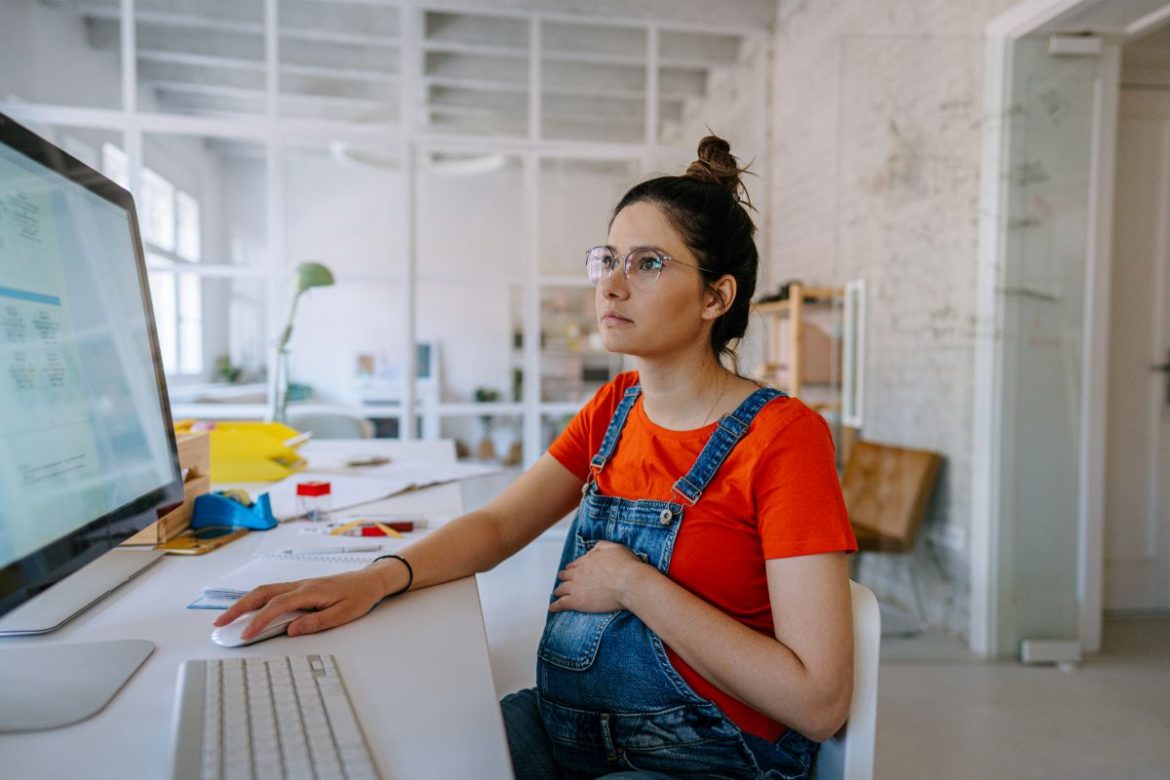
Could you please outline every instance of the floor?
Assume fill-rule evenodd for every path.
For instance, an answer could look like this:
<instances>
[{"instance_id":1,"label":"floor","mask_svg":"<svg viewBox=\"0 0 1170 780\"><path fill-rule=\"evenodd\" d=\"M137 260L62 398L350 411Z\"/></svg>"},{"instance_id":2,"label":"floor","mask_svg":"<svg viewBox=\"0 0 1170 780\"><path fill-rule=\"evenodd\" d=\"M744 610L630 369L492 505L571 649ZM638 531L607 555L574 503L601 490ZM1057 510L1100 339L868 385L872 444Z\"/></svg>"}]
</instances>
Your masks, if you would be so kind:
<instances>
[{"instance_id":1,"label":"floor","mask_svg":"<svg viewBox=\"0 0 1170 780\"><path fill-rule=\"evenodd\" d=\"M1103 652L1067 672L1048 666L1027 667L1013 661L988 662L972 657L963 644L941 633L928 632L918 637L882 641L875 776L880 780L897 778L1007 780L1115 778L1165 780L1170 777L1170 615L1110 618L1105 623ZM479 579L496 689L501 694L533 684L535 653L563 539L555 530ZM468 508L482 505L510 480L510 473L463 483Z\"/></svg>"}]
</instances>

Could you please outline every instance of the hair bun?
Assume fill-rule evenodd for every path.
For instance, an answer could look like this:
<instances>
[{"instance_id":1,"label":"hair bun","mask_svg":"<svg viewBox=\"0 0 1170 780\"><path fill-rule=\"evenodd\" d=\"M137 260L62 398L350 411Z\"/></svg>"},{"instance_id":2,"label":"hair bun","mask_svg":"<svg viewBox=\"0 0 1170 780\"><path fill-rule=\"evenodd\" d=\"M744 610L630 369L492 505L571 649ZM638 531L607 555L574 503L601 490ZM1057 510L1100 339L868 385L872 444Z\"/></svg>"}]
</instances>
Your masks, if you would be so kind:
<instances>
[{"instance_id":1,"label":"hair bun","mask_svg":"<svg viewBox=\"0 0 1170 780\"><path fill-rule=\"evenodd\" d=\"M747 171L747 167L739 168L736 158L731 154L729 142L713 134L703 138L699 143L697 153L698 159L691 163L683 176L717 185L729 191L737 201L751 205L747 190L741 178L741 174Z\"/></svg>"}]
</instances>

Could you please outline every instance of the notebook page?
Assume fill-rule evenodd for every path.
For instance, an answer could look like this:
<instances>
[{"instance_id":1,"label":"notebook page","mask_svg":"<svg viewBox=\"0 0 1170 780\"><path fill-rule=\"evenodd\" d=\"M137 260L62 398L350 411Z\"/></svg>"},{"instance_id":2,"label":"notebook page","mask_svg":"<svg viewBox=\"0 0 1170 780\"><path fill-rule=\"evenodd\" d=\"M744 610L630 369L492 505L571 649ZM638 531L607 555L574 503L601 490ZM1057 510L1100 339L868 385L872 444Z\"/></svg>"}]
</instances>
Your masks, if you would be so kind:
<instances>
[{"instance_id":1,"label":"notebook page","mask_svg":"<svg viewBox=\"0 0 1170 780\"><path fill-rule=\"evenodd\" d=\"M240 567L206 584L202 591L204 597L222 599L238 598L254 588L265 584L328 576L363 568L384 552L379 551L368 553L327 554L313 554L292 555L273 553L256 556Z\"/></svg>"}]
</instances>

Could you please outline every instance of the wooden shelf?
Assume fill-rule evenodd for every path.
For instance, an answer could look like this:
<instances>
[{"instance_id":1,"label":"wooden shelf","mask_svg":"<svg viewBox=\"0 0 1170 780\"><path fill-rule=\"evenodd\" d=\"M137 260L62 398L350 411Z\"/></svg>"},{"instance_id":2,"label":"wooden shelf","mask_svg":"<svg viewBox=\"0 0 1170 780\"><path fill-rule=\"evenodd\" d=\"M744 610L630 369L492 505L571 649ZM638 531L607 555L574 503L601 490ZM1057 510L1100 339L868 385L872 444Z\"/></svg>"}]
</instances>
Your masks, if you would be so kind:
<instances>
[{"instance_id":1,"label":"wooden shelf","mask_svg":"<svg viewBox=\"0 0 1170 780\"><path fill-rule=\"evenodd\" d=\"M840 344L832 345L835 337L806 321L806 307L820 309L838 304L843 300L844 292L841 288L827 287L806 287L793 282L789 287L789 296L786 300L752 304L751 312L764 318L768 336L768 342L765 361L758 369L756 378L798 397L806 385L835 385L829 377L841 375L833 371L832 361L840 361ZM809 348L815 349L816 363L809 360ZM819 404L825 410L837 404Z\"/></svg>"},{"instance_id":2,"label":"wooden shelf","mask_svg":"<svg viewBox=\"0 0 1170 780\"><path fill-rule=\"evenodd\" d=\"M798 284L792 284L789 289L790 294L788 299L751 304L751 312L759 314L771 314L786 313L799 303L805 306L823 306L838 303L844 297L842 288L819 287L805 288ZM795 294L799 289L800 295Z\"/></svg>"}]
</instances>

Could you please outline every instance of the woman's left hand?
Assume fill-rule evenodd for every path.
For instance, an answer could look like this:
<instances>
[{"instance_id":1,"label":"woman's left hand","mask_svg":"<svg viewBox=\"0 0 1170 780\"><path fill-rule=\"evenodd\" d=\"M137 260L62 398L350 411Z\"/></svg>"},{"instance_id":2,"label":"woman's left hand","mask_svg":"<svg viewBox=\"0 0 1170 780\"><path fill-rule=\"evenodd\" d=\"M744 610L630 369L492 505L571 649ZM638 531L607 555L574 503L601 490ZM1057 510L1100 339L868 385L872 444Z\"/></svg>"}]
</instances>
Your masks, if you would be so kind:
<instances>
[{"instance_id":1,"label":"woman's left hand","mask_svg":"<svg viewBox=\"0 0 1170 780\"><path fill-rule=\"evenodd\" d=\"M625 546L607 541L599 541L589 552L568 564L558 575L560 583L552 594L558 597L549 607L551 612L570 610L584 612L607 612L625 609L625 598L637 575L648 567Z\"/></svg>"}]
</instances>

